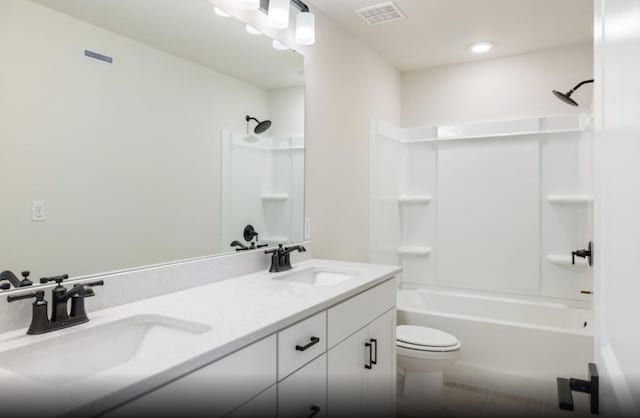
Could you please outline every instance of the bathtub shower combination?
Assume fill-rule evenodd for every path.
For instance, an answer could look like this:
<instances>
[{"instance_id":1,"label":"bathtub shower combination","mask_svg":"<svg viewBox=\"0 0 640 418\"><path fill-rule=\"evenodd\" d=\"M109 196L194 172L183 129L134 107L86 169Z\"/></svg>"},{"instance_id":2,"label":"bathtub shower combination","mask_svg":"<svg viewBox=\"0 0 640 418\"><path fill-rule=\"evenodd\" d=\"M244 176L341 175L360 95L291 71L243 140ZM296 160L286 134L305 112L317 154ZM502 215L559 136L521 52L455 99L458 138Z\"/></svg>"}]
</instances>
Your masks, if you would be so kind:
<instances>
[{"instance_id":1,"label":"bathtub shower combination","mask_svg":"<svg viewBox=\"0 0 640 418\"><path fill-rule=\"evenodd\" d=\"M593 358L592 307L591 299L592 273L586 261L578 257L572 265L572 252L586 247L592 236L592 195L590 189L590 118L587 114L563 117L540 118L415 129L396 128L373 120L371 124L370 262L403 265L397 324L418 325L438 329L454 335L462 345L459 360L444 374L447 380L550 401L555 399L555 378L559 376L583 376Z\"/></svg>"}]
</instances>

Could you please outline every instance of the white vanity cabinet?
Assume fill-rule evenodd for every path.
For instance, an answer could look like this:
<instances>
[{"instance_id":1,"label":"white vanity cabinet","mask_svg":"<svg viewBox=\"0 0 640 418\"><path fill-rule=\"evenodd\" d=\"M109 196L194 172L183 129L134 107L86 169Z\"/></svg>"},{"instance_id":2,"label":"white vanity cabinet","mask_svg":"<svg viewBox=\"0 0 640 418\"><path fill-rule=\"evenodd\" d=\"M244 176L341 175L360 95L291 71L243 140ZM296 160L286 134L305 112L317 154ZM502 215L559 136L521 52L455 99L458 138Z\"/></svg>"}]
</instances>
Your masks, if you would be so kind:
<instances>
[{"instance_id":1,"label":"white vanity cabinet","mask_svg":"<svg viewBox=\"0 0 640 418\"><path fill-rule=\"evenodd\" d=\"M254 417L288 417L393 416L395 412L395 394L396 368L395 364L396 280L391 279L336 305L309 317L241 350L162 387L125 405L106 416L148 416L150 411L156 416L204 415L208 417L227 416L235 418Z\"/></svg>"}]
</instances>

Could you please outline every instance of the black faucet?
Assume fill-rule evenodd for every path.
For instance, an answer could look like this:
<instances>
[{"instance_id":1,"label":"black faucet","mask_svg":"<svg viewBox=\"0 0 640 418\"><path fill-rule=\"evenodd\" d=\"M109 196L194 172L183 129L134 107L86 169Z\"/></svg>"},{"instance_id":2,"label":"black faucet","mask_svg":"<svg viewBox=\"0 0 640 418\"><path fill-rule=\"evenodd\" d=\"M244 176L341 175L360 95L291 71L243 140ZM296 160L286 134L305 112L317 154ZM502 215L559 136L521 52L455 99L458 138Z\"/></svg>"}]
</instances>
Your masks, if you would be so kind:
<instances>
[{"instance_id":1,"label":"black faucet","mask_svg":"<svg viewBox=\"0 0 640 418\"><path fill-rule=\"evenodd\" d=\"M50 320L47 316L48 310L48 303L45 299L45 291L37 291L24 295L7 297L8 302L34 298L32 321L27 333L31 335L42 334L61 329L88 322L89 320L86 312L84 298L94 296L93 286L103 286L105 282L101 280L91 283L75 284L73 288L69 290L62 285L63 281L69 278L68 274L61 276L41 279L41 283L45 284L51 282L56 282L57 286L52 291L52 310ZM67 304L69 299L71 299L71 313L69 314L67 310Z\"/></svg>"},{"instance_id":2,"label":"black faucet","mask_svg":"<svg viewBox=\"0 0 640 418\"><path fill-rule=\"evenodd\" d=\"M30 272L28 271L23 271L21 274L23 278L22 280L18 279L14 273L10 271L3 271L0 275L0 282L6 281L15 288L25 287L33 285L32 281L28 279ZM0 290L6 290L10 288L6 286L6 282L0 285Z\"/></svg>"},{"instance_id":3,"label":"black faucet","mask_svg":"<svg viewBox=\"0 0 640 418\"><path fill-rule=\"evenodd\" d=\"M295 251L302 252L306 252L305 247L301 245L297 245L289 247L284 248L281 243L278 248L270 250L265 251L265 254L271 255L271 261L270 272L274 273L286 271L292 269L290 258L290 254Z\"/></svg>"}]
</instances>

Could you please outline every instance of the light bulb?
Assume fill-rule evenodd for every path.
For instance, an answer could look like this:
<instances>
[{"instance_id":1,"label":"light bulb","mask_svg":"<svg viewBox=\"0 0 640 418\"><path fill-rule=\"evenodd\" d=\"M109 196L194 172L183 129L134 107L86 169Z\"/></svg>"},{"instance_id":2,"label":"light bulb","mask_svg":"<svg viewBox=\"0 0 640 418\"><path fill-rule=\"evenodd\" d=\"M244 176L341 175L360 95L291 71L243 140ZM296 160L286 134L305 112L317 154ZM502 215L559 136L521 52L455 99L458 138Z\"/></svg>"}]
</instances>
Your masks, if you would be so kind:
<instances>
[{"instance_id":1,"label":"light bulb","mask_svg":"<svg viewBox=\"0 0 640 418\"><path fill-rule=\"evenodd\" d=\"M247 10L251 10L255 11L259 10L260 6L260 0L238 0L239 5L241 9Z\"/></svg>"},{"instance_id":2,"label":"light bulb","mask_svg":"<svg viewBox=\"0 0 640 418\"><path fill-rule=\"evenodd\" d=\"M315 17L312 13L308 12L298 13L296 20L295 41L300 45L311 45L315 44L316 39L315 30Z\"/></svg>"},{"instance_id":3,"label":"light bulb","mask_svg":"<svg viewBox=\"0 0 640 418\"><path fill-rule=\"evenodd\" d=\"M277 50L287 50L290 48L278 40L273 40L272 45L273 48Z\"/></svg>"},{"instance_id":4,"label":"light bulb","mask_svg":"<svg viewBox=\"0 0 640 418\"><path fill-rule=\"evenodd\" d=\"M477 42L472 44L469 48L473 53L480 54L485 53L490 51L494 48L494 44L491 42L485 41L481 41L483 42Z\"/></svg>"},{"instance_id":5,"label":"light bulb","mask_svg":"<svg viewBox=\"0 0 640 418\"><path fill-rule=\"evenodd\" d=\"M285 29L289 26L290 8L289 0L270 0L268 14L268 22L270 26L276 29Z\"/></svg>"}]
</instances>

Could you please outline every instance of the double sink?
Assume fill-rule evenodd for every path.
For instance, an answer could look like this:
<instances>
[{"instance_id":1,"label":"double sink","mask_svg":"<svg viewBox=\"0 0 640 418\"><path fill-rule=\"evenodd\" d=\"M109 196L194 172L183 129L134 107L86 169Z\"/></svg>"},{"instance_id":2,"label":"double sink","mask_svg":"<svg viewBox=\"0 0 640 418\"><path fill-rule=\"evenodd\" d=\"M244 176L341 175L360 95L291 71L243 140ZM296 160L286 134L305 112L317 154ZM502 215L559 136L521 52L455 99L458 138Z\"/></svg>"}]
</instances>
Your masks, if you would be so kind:
<instances>
[{"instance_id":1,"label":"double sink","mask_svg":"<svg viewBox=\"0 0 640 418\"><path fill-rule=\"evenodd\" d=\"M170 347L179 342L180 346L187 346L203 335L211 331L213 327L200 323L156 314L152 315L136 315L94 326L82 326L51 338L43 339L28 345L6 351L0 351L0 369L40 384L49 385L73 384L124 365L133 365L136 361L156 354L164 347ZM275 282L306 286L335 286L358 276L363 271L338 269L323 267L307 267L299 270L270 275L269 279Z\"/></svg>"}]
</instances>

